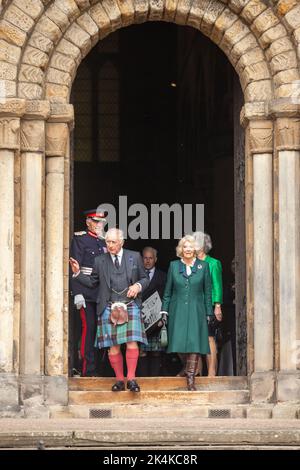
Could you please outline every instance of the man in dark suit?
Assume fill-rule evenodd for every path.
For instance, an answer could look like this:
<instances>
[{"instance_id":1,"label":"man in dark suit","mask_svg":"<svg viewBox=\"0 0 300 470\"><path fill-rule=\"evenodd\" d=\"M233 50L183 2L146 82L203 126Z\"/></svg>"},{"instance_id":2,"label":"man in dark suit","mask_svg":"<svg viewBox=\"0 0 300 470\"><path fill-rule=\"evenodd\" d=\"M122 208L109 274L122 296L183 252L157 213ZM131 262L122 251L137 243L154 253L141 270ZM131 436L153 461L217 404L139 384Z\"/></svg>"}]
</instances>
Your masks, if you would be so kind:
<instances>
[{"instance_id":1,"label":"man in dark suit","mask_svg":"<svg viewBox=\"0 0 300 470\"><path fill-rule=\"evenodd\" d=\"M134 251L123 249L124 240L122 231L114 228L107 231L105 240L108 252L99 256L95 259L93 270L90 276L84 275L80 272L80 267L76 259L70 258L70 264L75 278L85 286L92 287L99 286L97 296L97 313L98 317L97 342L99 348L109 348L109 357L110 363L116 375L117 381L112 387L112 391L120 391L125 390L123 366L123 358L120 348L121 344L126 344L127 387L130 391L139 392L140 388L135 379L135 374L139 353L138 342L148 344L141 315L140 308L142 301L141 292L149 286L149 280L144 268L140 254ZM116 304L122 303L123 318L119 323L115 323ZM127 311L128 317L123 313Z\"/></svg>"},{"instance_id":2,"label":"man in dark suit","mask_svg":"<svg viewBox=\"0 0 300 470\"><path fill-rule=\"evenodd\" d=\"M165 349L160 346L160 330L151 335L147 335L148 345L141 345L140 351L139 368L139 375L144 376L159 376L160 372L162 353ZM157 250L152 247L145 247L143 250L143 261L145 269L150 281L149 286L143 291L142 296L143 303L148 298L157 291L161 299L162 299L166 282L166 273L156 267L157 259Z\"/></svg>"}]
</instances>

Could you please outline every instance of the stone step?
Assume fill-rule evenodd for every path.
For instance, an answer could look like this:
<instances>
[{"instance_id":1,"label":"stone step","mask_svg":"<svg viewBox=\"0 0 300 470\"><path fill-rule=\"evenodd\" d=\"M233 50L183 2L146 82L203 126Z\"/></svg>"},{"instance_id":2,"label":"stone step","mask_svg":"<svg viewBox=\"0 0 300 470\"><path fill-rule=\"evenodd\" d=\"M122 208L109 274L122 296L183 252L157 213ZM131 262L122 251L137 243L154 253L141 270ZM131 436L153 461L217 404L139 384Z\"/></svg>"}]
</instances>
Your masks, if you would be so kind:
<instances>
[{"instance_id":1,"label":"stone step","mask_svg":"<svg viewBox=\"0 0 300 470\"><path fill-rule=\"evenodd\" d=\"M113 419L138 419L145 420L158 418L161 419L216 418L214 419L225 418L246 418L248 409L251 405L249 403L243 404L207 404L203 405L196 402L184 403L177 403L174 407L174 402L140 403L133 402L131 403L115 403L93 404L76 404L64 406L54 405L50 407L50 418L55 419L65 419L69 418L74 419L80 418L87 419L98 419L102 420Z\"/></svg>"},{"instance_id":2,"label":"stone step","mask_svg":"<svg viewBox=\"0 0 300 470\"><path fill-rule=\"evenodd\" d=\"M213 404L217 405L232 404L243 404L248 403L250 398L248 390L228 390L206 391L198 391L194 392L171 390L166 391L156 390L148 391L146 390L139 393L135 393L128 391L121 392L103 391L69 391L69 404L75 404L79 405L86 404L99 404L103 405L113 403L119 403L138 404L143 403L147 404L160 403L171 403L176 407L178 403L195 404Z\"/></svg>"},{"instance_id":3,"label":"stone step","mask_svg":"<svg viewBox=\"0 0 300 470\"><path fill-rule=\"evenodd\" d=\"M248 381L247 377L227 377L196 377L196 384L198 391L236 390L246 390L248 387ZM186 379L179 377L139 377L137 380L143 391L186 391ZM109 391L116 379L112 377L98 378L88 378L74 377L69 379L69 391Z\"/></svg>"}]
</instances>

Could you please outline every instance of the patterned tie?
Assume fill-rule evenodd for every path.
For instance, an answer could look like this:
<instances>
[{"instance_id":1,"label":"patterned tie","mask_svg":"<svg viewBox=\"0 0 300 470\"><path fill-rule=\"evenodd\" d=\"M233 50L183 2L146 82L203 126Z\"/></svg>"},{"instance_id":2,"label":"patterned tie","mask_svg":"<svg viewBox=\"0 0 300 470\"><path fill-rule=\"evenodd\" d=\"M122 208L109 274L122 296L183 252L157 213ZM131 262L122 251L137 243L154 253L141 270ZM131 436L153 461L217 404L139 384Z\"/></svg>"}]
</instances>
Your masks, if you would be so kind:
<instances>
[{"instance_id":1,"label":"patterned tie","mask_svg":"<svg viewBox=\"0 0 300 470\"><path fill-rule=\"evenodd\" d=\"M146 270L147 275L149 280L150 280L150 270Z\"/></svg>"},{"instance_id":2,"label":"patterned tie","mask_svg":"<svg viewBox=\"0 0 300 470\"><path fill-rule=\"evenodd\" d=\"M120 266L118 256L119 255L115 255L115 259L114 264L117 270L118 268L119 270Z\"/></svg>"}]
</instances>

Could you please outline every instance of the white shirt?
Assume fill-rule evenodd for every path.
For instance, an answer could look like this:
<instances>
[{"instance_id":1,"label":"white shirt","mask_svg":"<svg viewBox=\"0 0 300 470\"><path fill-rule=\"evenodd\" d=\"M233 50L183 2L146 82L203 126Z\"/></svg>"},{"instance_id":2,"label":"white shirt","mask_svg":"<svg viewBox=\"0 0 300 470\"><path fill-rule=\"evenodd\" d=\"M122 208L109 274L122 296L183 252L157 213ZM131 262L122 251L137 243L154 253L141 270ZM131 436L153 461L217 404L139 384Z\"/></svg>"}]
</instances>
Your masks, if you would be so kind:
<instances>
[{"instance_id":1,"label":"white shirt","mask_svg":"<svg viewBox=\"0 0 300 470\"><path fill-rule=\"evenodd\" d=\"M149 274L149 277L150 281L151 281L154 275L155 271L155 267L151 268L153 269L147 270Z\"/></svg>"},{"instance_id":2,"label":"white shirt","mask_svg":"<svg viewBox=\"0 0 300 470\"><path fill-rule=\"evenodd\" d=\"M121 265L123 254L123 248L121 248L121 250L116 255L112 254L110 254L113 264L115 264L115 258L117 255L119 262L120 267Z\"/></svg>"}]
</instances>

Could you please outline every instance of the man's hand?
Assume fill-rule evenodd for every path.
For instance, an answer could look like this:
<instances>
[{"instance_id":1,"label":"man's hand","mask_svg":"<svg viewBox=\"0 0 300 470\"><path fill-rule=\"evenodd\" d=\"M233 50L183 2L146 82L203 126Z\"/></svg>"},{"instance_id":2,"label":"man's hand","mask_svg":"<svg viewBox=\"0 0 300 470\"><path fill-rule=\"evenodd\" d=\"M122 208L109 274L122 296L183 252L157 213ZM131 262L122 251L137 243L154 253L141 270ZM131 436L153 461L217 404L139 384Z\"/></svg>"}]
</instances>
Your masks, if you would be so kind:
<instances>
[{"instance_id":1,"label":"man's hand","mask_svg":"<svg viewBox=\"0 0 300 470\"><path fill-rule=\"evenodd\" d=\"M130 286L127 293L127 297L129 298L133 298L135 299L139 293L141 289L139 285L137 284L133 284L135 285Z\"/></svg>"},{"instance_id":2,"label":"man's hand","mask_svg":"<svg viewBox=\"0 0 300 470\"><path fill-rule=\"evenodd\" d=\"M79 264L74 258L70 257L69 261L73 274L77 274L80 270L80 268Z\"/></svg>"},{"instance_id":3,"label":"man's hand","mask_svg":"<svg viewBox=\"0 0 300 470\"><path fill-rule=\"evenodd\" d=\"M214 313L218 321L222 321L222 314L221 305L215 305L214 312Z\"/></svg>"},{"instance_id":4,"label":"man's hand","mask_svg":"<svg viewBox=\"0 0 300 470\"><path fill-rule=\"evenodd\" d=\"M79 310L83 307L86 308L86 305L85 300L82 294L76 294L74 298L74 303L77 309Z\"/></svg>"}]
</instances>

